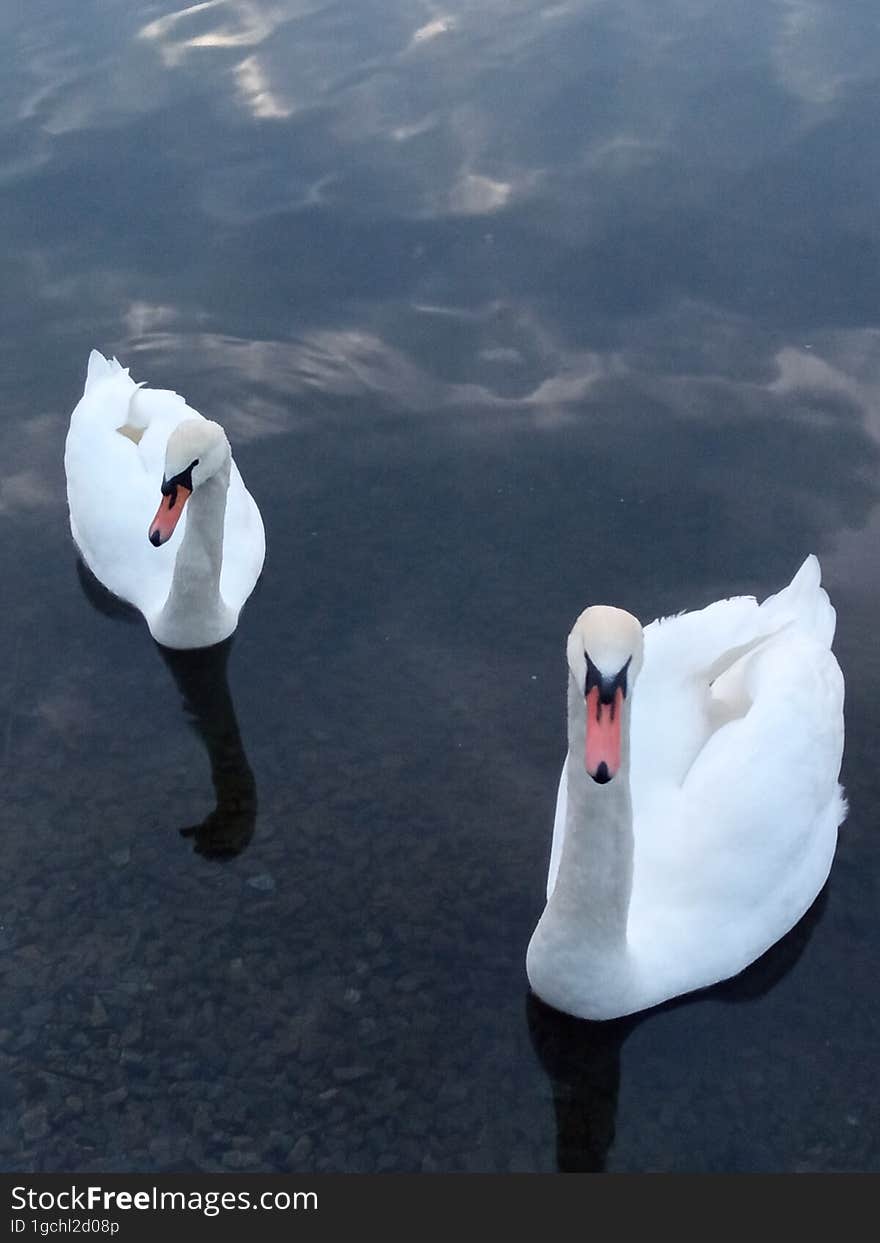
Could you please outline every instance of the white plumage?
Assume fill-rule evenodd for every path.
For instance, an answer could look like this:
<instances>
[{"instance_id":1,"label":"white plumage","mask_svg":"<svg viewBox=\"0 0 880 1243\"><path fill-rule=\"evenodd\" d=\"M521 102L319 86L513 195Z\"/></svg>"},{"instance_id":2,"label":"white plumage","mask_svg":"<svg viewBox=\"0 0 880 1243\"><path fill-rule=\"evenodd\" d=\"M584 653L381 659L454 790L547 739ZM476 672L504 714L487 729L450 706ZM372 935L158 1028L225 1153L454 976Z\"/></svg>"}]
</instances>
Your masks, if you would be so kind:
<instances>
[{"instance_id":1,"label":"white plumage","mask_svg":"<svg viewBox=\"0 0 880 1243\"><path fill-rule=\"evenodd\" d=\"M86 564L108 590L140 609L156 639L169 647L204 647L223 640L235 629L241 609L259 578L265 554L265 536L261 516L233 461L221 429L188 406L178 393L139 387L119 363L92 351L83 395L71 416L64 457L72 536ZM170 437L181 424L195 420L185 433L206 462L211 454L217 463L201 492L195 489L169 542L155 548L148 537L151 522L163 498L161 492ZM190 577L183 572L188 558L195 566ZM209 571L215 562L219 577Z\"/></svg>"},{"instance_id":2,"label":"white plumage","mask_svg":"<svg viewBox=\"0 0 880 1243\"><path fill-rule=\"evenodd\" d=\"M560 778L547 889L548 903L528 950L527 965L534 990L549 1003L583 1017L606 1018L633 1012L737 974L791 929L814 901L829 873L846 807L838 781L844 741L843 677L831 649L836 614L820 584L819 561L810 555L789 586L760 605L751 596L720 601L700 611L654 622L643 630L643 663L629 694L629 767L607 785L596 785L585 771L581 752L583 687L569 695L569 752ZM619 927L603 913L621 903L626 919ZM565 895L553 896L566 867ZM631 816L621 786L629 777Z\"/></svg>"}]
</instances>

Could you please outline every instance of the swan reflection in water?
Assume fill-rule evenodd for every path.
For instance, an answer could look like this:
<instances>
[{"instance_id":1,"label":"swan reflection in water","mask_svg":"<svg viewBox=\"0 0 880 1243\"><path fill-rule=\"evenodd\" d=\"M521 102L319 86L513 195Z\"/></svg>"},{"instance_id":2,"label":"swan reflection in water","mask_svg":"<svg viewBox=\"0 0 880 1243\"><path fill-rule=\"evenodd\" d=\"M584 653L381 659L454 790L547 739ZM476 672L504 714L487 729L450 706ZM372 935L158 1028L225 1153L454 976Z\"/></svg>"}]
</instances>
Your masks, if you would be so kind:
<instances>
[{"instance_id":1,"label":"swan reflection in water","mask_svg":"<svg viewBox=\"0 0 880 1243\"><path fill-rule=\"evenodd\" d=\"M206 649L182 650L158 648L180 691L186 713L208 750L217 806L201 823L179 830L183 836L193 838L195 851L209 858L222 858L237 855L249 844L255 829L257 806L256 782L243 747L227 677L228 656L233 641L232 637L221 643Z\"/></svg>"},{"instance_id":2,"label":"swan reflection in water","mask_svg":"<svg viewBox=\"0 0 880 1243\"><path fill-rule=\"evenodd\" d=\"M529 991L526 1002L526 1016L532 1047L552 1085L556 1118L557 1168L562 1173L604 1172L615 1131L620 1075L620 1050L630 1034L653 1015L701 1003L702 998L742 1004L764 997L796 964L821 918L827 902L827 884L798 924L740 975L712 987L635 1014L608 1021L590 1021L578 1019L549 1007Z\"/></svg>"},{"instance_id":3,"label":"swan reflection in water","mask_svg":"<svg viewBox=\"0 0 880 1243\"><path fill-rule=\"evenodd\" d=\"M227 666L234 635L222 642L206 649L176 650L155 645L178 687L189 722L204 742L209 758L217 806L199 824L180 829L181 836L193 839L193 850L207 858L217 859L231 858L246 849L255 831L257 808L256 781L245 752L228 683ZM104 615L140 623L140 613L107 591L80 559L76 563L80 584L89 602Z\"/></svg>"}]
</instances>

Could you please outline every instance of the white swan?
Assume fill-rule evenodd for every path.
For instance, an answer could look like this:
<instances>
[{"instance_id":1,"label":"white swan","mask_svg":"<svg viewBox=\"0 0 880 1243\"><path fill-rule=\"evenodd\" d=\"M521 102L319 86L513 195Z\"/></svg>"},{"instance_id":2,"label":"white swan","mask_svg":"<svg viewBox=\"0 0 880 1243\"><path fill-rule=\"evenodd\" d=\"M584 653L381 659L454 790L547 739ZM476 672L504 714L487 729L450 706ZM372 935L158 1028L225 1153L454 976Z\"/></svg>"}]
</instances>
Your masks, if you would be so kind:
<instances>
[{"instance_id":1,"label":"white swan","mask_svg":"<svg viewBox=\"0 0 880 1243\"><path fill-rule=\"evenodd\" d=\"M810 555L788 587L759 606L752 597L734 598L642 628L632 614L601 606L586 609L568 638L568 752L559 784L545 908L528 946L526 965L531 988L546 1003L578 1017L603 1020L629 1014L737 974L794 926L815 899L828 876L846 806L838 781L844 741L842 674L831 649L836 614L820 584L819 562Z\"/></svg>"},{"instance_id":2,"label":"white swan","mask_svg":"<svg viewBox=\"0 0 880 1243\"><path fill-rule=\"evenodd\" d=\"M236 629L239 613L257 582L265 555L265 535L261 516L235 465L224 430L189 407L175 392L141 388L118 363L92 350L83 396L72 413L64 450L71 532L85 563L108 590L140 609L154 638L166 647L184 649L210 646L228 637ZM179 537L167 544L176 527Z\"/></svg>"}]
</instances>

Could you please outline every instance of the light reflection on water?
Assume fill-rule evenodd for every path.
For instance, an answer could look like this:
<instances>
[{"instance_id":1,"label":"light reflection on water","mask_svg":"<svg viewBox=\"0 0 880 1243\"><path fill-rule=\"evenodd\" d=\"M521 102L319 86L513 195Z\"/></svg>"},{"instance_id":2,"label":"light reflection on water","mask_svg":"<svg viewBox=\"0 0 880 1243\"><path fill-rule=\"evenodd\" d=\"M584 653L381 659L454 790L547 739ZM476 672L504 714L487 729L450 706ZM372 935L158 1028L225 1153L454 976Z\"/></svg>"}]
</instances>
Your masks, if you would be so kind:
<instances>
[{"instance_id":1,"label":"light reflection on water","mask_svg":"<svg viewBox=\"0 0 880 1243\"><path fill-rule=\"evenodd\" d=\"M0 17L0 276L0 502L8 602L0 615L5 867L0 1048L9 1076L0 1153L6 1169L536 1169L873 1169L879 1154L866 1111L876 1038L875 607L880 336L876 326L878 161L873 109L880 49L872 5L756 5L722 15L716 4L451 3L440 10L383 0L345 7L312 0L222 0L181 9L48 1ZM601 595L648 618L740 591L765 595L787 581L808 550L818 552L839 616L837 649L848 683L845 781L851 807L825 899L779 953L787 969L737 1006L723 989L625 1024L626 1042L527 1006L523 956L541 901L564 726L563 636L582 606ZM160 659L145 629L87 606L68 534L60 454L91 347L117 353L136 378L176 389L227 427L268 529L267 568L231 646L204 660ZM220 825L227 862L209 861ZM176 832L195 823L197 852Z\"/></svg>"}]
</instances>

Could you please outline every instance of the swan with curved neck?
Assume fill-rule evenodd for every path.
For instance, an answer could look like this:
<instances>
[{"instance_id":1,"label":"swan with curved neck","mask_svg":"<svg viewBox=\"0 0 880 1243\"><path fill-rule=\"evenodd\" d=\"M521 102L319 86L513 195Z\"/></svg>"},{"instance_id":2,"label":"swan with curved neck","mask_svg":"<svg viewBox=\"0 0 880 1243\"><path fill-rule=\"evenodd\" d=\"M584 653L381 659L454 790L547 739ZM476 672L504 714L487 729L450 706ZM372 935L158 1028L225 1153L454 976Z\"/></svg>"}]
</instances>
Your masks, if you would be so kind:
<instances>
[{"instance_id":1,"label":"swan with curved neck","mask_svg":"<svg viewBox=\"0 0 880 1243\"><path fill-rule=\"evenodd\" d=\"M206 647L221 642L235 630L240 611L258 581L265 553L265 536L259 511L237 470L224 429L188 406L176 393L137 386L119 363L92 351L84 395L73 412L64 452L71 531L85 563L106 588L141 610L156 641L175 649Z\"/></svg>"},{"instance_id":2,"label":"swan with curved neck","mask_svg":"<svg viewBox=\"0 0 880 1243\"><path fill-rule=\"evenodd\" d=\"M579 1017L601 1019L623 1016L738 973L788 931L811 905L828 875L845 806L837 782L843 746L843 680L830 648L835 613L819 583L818 561L809 557L789 587L760 606L751 598L729 600L643 628L635 617L620 609L594 605L579 616L568 639L568 752L560 783L546 906L528 946L526 965L532 990L548 1004Z\"/></svg>"}]
</instances>

